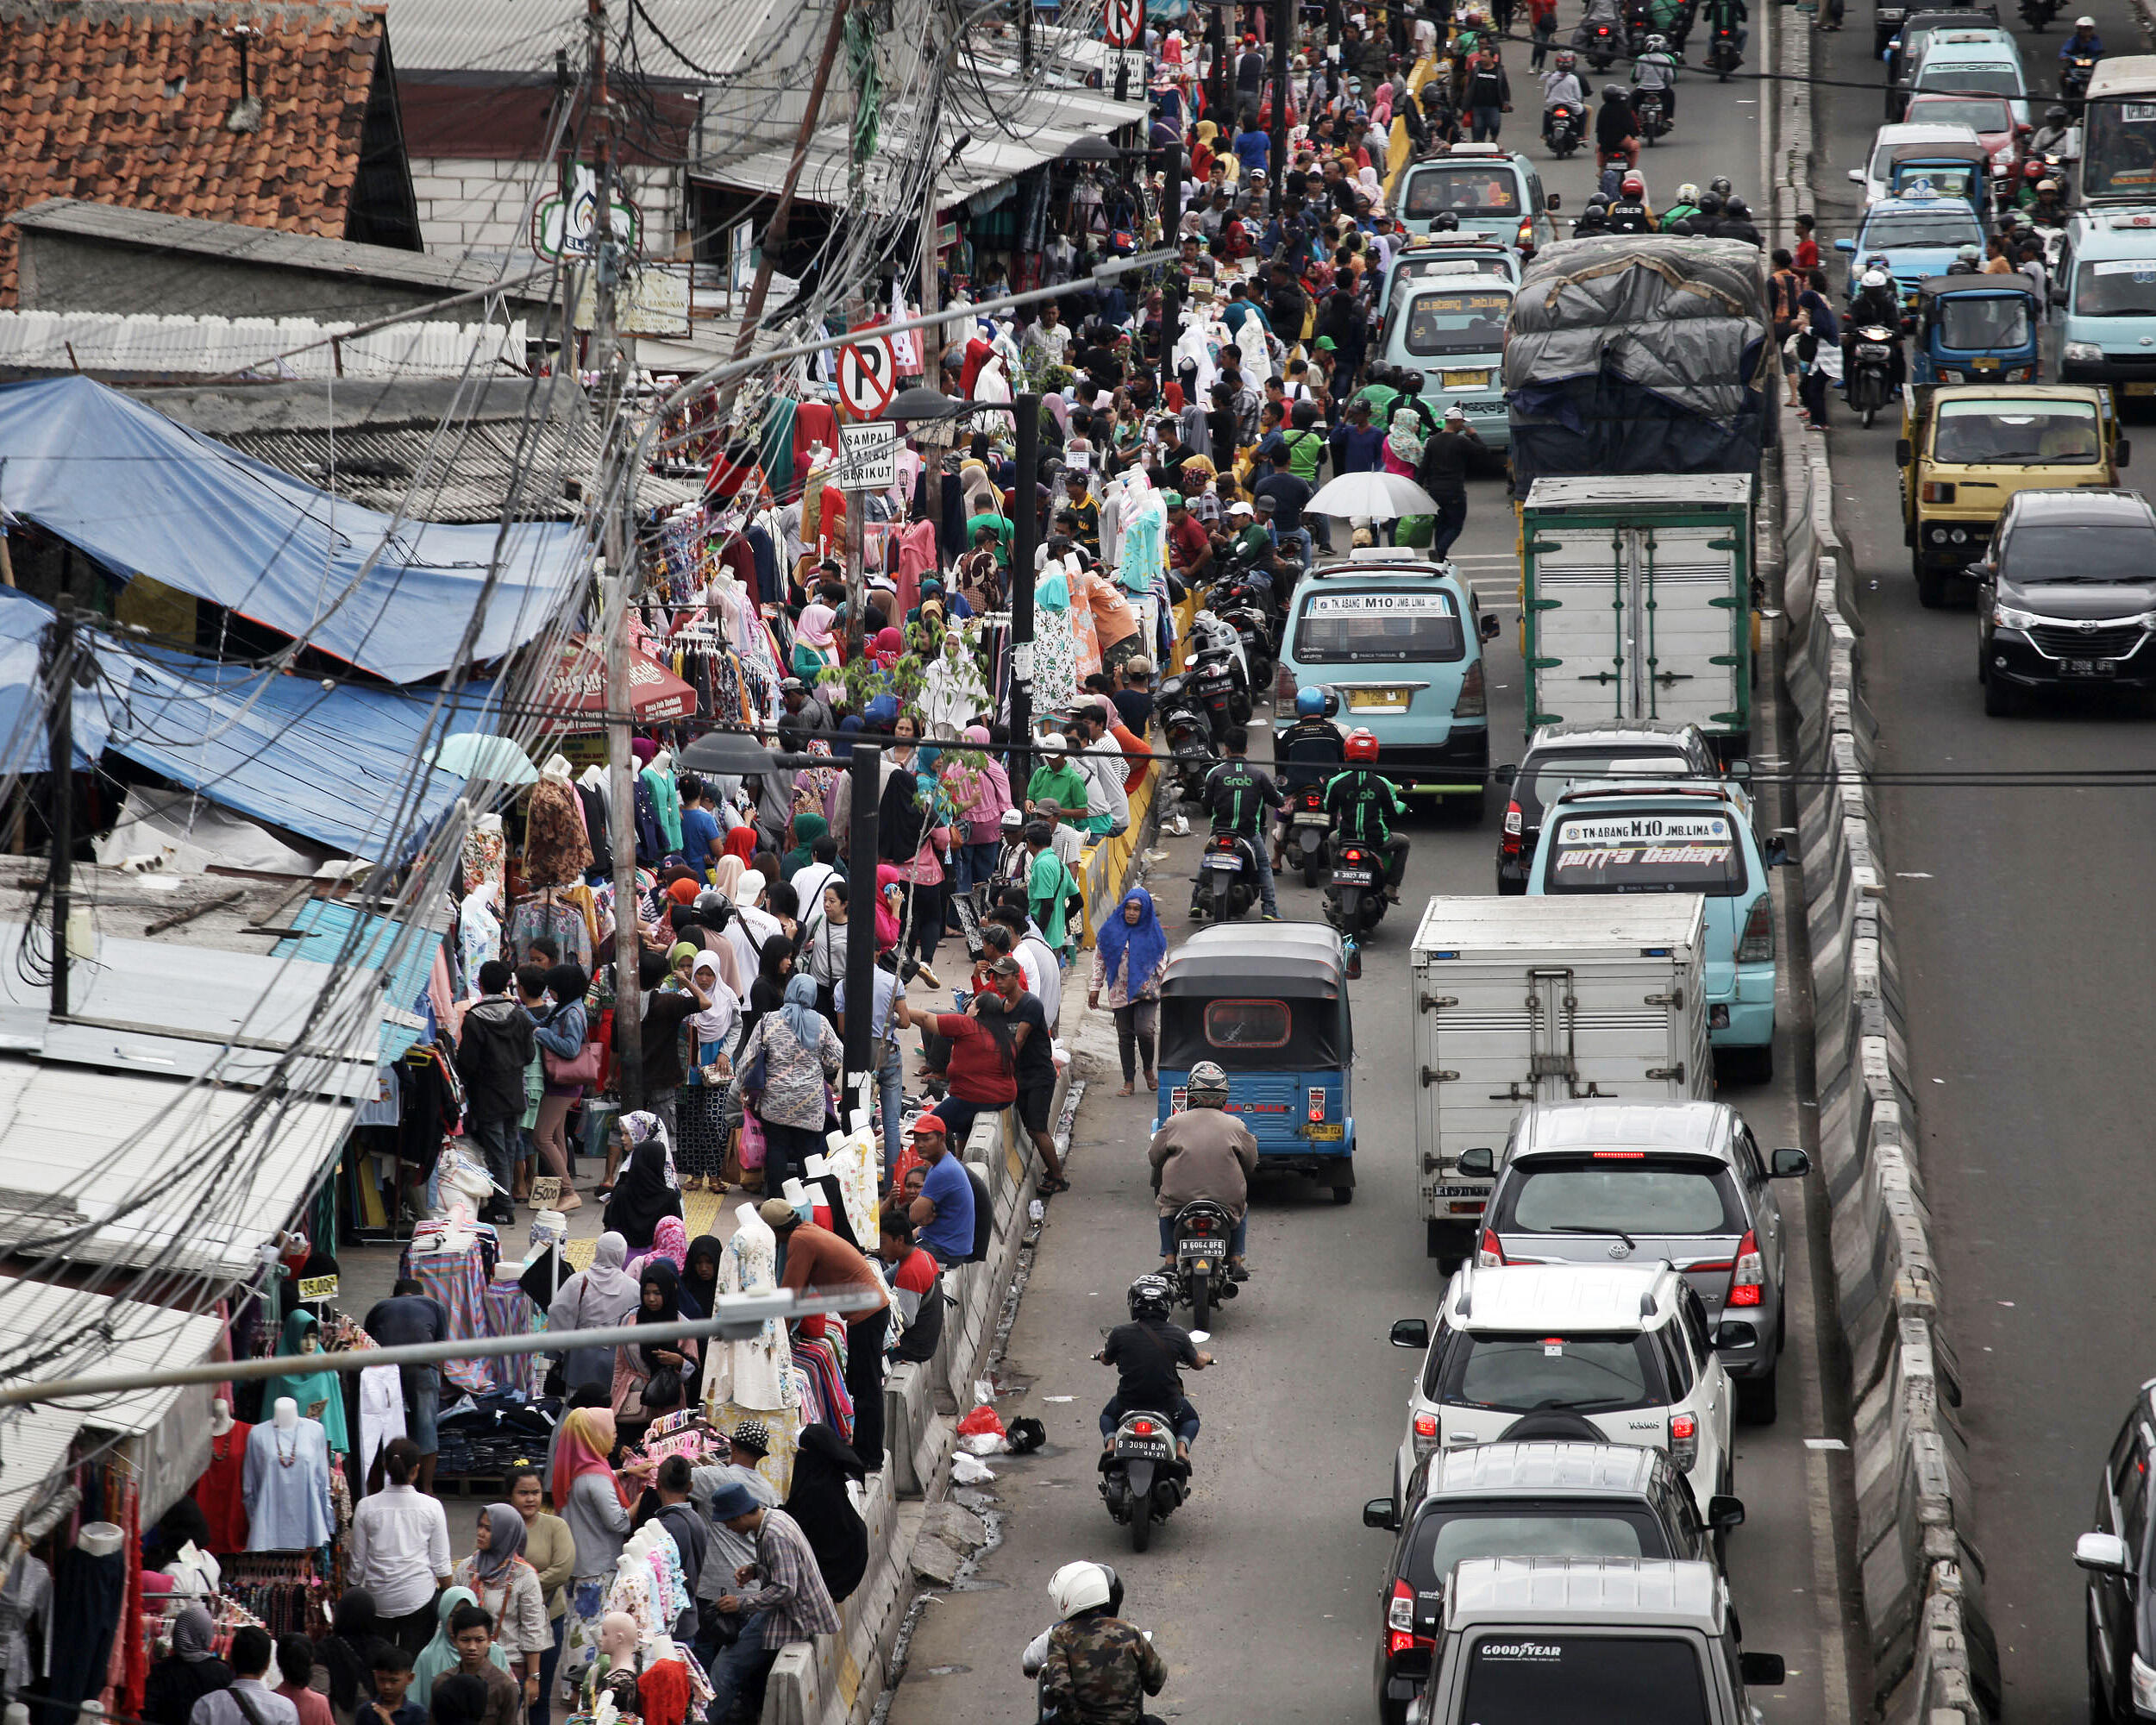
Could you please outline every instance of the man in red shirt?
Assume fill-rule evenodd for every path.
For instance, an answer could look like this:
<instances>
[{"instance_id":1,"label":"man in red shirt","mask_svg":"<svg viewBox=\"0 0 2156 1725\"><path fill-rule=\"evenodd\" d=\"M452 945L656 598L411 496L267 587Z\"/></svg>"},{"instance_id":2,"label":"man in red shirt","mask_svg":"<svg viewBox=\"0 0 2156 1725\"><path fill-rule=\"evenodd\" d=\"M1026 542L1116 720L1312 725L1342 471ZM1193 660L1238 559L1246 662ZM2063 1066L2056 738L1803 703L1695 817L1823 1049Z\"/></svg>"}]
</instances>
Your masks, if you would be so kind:
<instances>
[{"instance_id":1,"label":"man in red shirt","mask_svg":"<svg viewBox=\"0 0 2156 1725\"><path fill-rule=\"evenodd\" d=\"M868 1472L879 1471L884 1464L881 1357L890 1303L865 1255L839 1235L799 1218L792 1203L774 1197L758 1206L758 1215L774 1229L786 1259L780 1289L799 1291L813 1287L830 1293L839 1289L872 1291L879 1297L874 1308L845 1313L847 1342L844 1377L855 1412L853 1448Z\"/></svg>"},{"instance_id":2,"label":"man in red shirt","mask_svg":"<svg viewBox=\"0 0 2156 1725\"><path fill-rule=\"evenodd\" d=\"M1166 492L1163 498L1167 509L1167 544L1172 567L1188 582L1202 579L1213 560L1210 536L1200 524L1187 511L1181 492Z\"/></svg>"},{"instance_id":3,"label":"man in red shirt","mask_svg":"<svg viewBox=\"0 0 2156 1725\"><path fill-rule=\"evenodd\" d=\"M905 1323L896 1355L899 1359L923 1362L932 1359L940 1339L943 1320L943 1302L937 1285L939 1268L932 1256L914 1243L912 1229L902 1207L895 1203L886 1207L881 1214L877 1255L887 1267L887 1276Z\"/></svg>"},{"instance_id":4,"label":"man in red shirt","mask_svg":"<svg viewBox=\"0 0 2156 1725\"><path fill-rule=\"evenodd\" d=\"M1794 265L1800 276L1808 275L1809 272L1820 267L1820 254L1814 235L1814 219L1811 215L1801 213L1794 219L1798 238L1793 254Z\"/></svg>"}]
</instances>

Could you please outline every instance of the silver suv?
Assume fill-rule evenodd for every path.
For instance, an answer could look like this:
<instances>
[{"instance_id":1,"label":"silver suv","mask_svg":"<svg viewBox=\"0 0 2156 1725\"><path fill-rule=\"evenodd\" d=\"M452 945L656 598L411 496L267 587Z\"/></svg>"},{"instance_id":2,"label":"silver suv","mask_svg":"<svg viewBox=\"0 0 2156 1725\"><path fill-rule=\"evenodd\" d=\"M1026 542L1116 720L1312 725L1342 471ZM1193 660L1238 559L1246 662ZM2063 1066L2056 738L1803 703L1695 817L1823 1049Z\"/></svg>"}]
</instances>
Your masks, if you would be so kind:
<instances>
[{"instance_id":1,"label":"silver suv","mask_svg":"<svg viewBox=\"0 0 2156 1725\"><path fill-rule=\"evenodd\" d=\"M1522 1110L1495 1170L1498 1180L1486 1207L1478 1265L1669 1262L1700 1297L1721 1364L1737 1383L1739 1414L1750 1423L1771 1423L1777 1415L1777 1370L1785 1331L1786 1244L1772 1181L1803 1177L1811 1164L1802 1149L1777 1149L1765 1160L1750 1130L1733 1107L1716 1102L1584 1101L1529 1105Z\"/></svg>"},{"instance_id":2,"label":"silver suv","mask_svg":"<svg viewBox=\"0 0 2156 1725\"><path fill-rule=\"evenodd\" d=\"M1745 1697L1748 1687L1777 1688L1785 1681L1783 1661L1777 1655L1741 1653L1727 1584L1711 1564L1702 1562L1500 1558L1463 1561L1452 1571L1436 1676L1408 1716L1420 1725L1748 1725L1760 1717Z\"/></svg>"}]
</instances>

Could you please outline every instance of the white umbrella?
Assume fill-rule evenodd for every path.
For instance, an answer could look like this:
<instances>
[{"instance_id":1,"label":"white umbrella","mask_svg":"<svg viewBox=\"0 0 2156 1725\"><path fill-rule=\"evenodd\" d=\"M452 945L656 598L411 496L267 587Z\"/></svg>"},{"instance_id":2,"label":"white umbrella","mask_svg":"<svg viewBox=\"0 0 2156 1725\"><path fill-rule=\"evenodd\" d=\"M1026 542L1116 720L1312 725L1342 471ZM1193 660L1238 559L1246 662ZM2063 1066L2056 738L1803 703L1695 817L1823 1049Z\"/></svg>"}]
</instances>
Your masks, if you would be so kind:
<instances>
[{"instance_id":1,"label":"white umbrella","mask_svg":"<svg viewBox=\"0 0 2156 1725\"><path fill-rule=\"evenodd\" d=\"M1338 518L1369 518L1384 522L1408 516L1437 514L1439 505L1418 483L1406 476L1376 470L1343 474L1326 483L1304 506L1304 511Z\"/></svg>"},{"instance_id":2,"label":"white umbrella","mask_svg":"<svg viewBox=\"0 0 2156 1725\"><path fill-rule=\"evenodd\" d=\"M438 770L468 780L489 781L513 788L535 783L539 775L523 747L507 737L484 732L465 732L445 737L432 752L429 759Z\"/></svg>"}]
</instances>

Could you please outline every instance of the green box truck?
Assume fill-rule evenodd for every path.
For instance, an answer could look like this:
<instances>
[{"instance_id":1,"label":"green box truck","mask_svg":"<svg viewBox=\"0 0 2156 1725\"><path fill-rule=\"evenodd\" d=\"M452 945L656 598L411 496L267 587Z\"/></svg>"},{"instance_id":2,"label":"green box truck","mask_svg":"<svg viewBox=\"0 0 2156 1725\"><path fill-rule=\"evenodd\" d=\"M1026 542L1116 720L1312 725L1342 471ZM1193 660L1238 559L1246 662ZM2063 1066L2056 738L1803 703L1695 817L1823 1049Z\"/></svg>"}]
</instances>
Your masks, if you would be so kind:
<instances>
[{"instance_id":1,"label":"green box truck","mask_svg":"<svg viewBox=\"0 0 2156 1725\"><path fill-rule=\"evenodd\" d=\"M1698 724L1726 762L1748 753L1752 708L1752 480L1743 474L1537 478L1521 507L1526 731L1559 721L1654 718Z\"/></svg>"}]
</instances>

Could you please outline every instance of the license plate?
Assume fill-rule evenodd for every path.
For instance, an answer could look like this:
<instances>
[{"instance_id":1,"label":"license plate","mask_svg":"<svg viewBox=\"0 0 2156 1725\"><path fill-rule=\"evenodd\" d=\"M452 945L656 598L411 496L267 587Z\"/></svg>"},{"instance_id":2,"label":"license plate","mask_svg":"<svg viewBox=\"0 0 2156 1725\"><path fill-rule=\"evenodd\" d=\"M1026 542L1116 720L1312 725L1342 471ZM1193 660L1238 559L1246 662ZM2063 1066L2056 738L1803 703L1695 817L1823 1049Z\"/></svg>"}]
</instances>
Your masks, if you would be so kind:
<instances>
[{"instance_id":1,"label":"license plate","mask_svg":"<svg viewBox=\"0 0 2156 1725\"><path fill-rule=\"evenodd\" d=\"M1294 825L1322 828L1331 826L1331 817L1325 812L1307 811L1295 813L1292 819Z\"/></svg>"},{"instance_id":2,"label":"license plate","mask_svg":"<svg viewBox=\"0 0 2156 1725\"><path fill-rule=\"evenodd\" d=\"M1344 1124L1313 1124L1308 1127L1308 1137L1312 1141L1328 1142L1344 1141Z\"/></svg>"},{"instance_id":3,"label":"license plate","mask_svg":"<svg viewBox=\"0 0 2156 1725\"><path fill-rule=\"evenodd\" d=\"M1118 1443L1119 1456L1152 1459L1163 1458L1170 1453L1170 1446L1164 1441L1156 1441L1140 1439L1125 1439Z\"/></svg>"},{"instance_id":4,"label":"license plate","mask_svg":"<svg viewBox=\"0 0 2156 1725\"><path fill-rule=\"evenodd\" d=\"M1440 1197L1485 1197L1492 1187L1485 1184L1455 1184L1441 1183L1433 1189L1432 1196Z\"/></svg>"},{"instance_id":5,"label":"license plate","mask_svg":"<svg viewBox=\"0 0 2156 1725\"><path fill-rule=\"evenodd\" d=\"M1177 1250L1179 1259L1211 1259L1225 1256L1225 1242L1203 1239L1179 1241Z\"/></svg>"},{"instance_id":6,"label":"license plate","mask_svg":"<svg viewBox=\"0 0 2156 1725\"><path fill-rule=\"evenodd\" d=\"M1216 870L1232 871L1239 870L1242 866L1241 859L1236 856L1222 855L1213 855L1206 857L1205 866Z\"/></svg>"},{"instance_id":7,"label":"license plate","mask_svg":"<svg viewBox=\"0 0 2156 1725\"><path fill-rule=\"evenodd\" d=\"M2156 395L2156 383L2146 382L2142 383L2128 383L2122 386L2124 393L2130 396L2147 396Z\"/></svg>"},{"instance_id":8,"label":"license plate","mask_svg":"<svg viewBox=\"0 0 2156 1725\"><path fill-rule=\"evenodd\" d=\"M1871 358L1885 358L1888 354L1888 348L1883 345L1859 343L1857 350L1860 357Z\"/></svg>"},{"instance_id":9,"label":"license plate","mask_svg":"<svg viewBox=\"0 0 2156 1725\"><path fill-rule=\"evenodd\" d=\"M1976 356L1971 359L1971 369L1977 371L1989 371L1997 369L2000 362L1996 356Z\"/></svg>"},{"instance_id":10,"label":"license plate","mask_svg":"<svg viewBox=\"0 0 2156 1725\"><path fill-rule=\"evenodd\" d=\"M1488 386L1490 373L1486 371L1448 371L1441 372L1441 386L1449 389L1479 389Z\"/></svg>"},{"instance_id":11,"label":"license plate","mask_svg":"<svg viewBox=\"0 0 2156 1725\"><path fill-rule=\"evenodd\" d=\"M1409 691L1395 687L1372 687L1348 690L1348 703L1351 709L1357 711L1389 709L1404 711L1408 705Z\"/></svg>"},{"instance_id":12,"label":"license plate","mask_svg":"<svg viewBox=\"0 0 2156 1725\"><path fill-rule=\"evenodd\" d=\"M1342 868L1334 869L1333 880L1336 885L1348 885L1368 886L1372 884L1373 875L1371 870Z\"/></svg>"},{"instance_id":13,"label":"license plate","mask_svg":"<svg viewBox=\"0 0 2156 1725\"><path fill-rule=\"evenodd\" d=\"M2110 677L2115 674L2118 661L2109 658L2090 659L2070 658L2061 661L2061 674L2068 676L2095 677Z\"/></svg>"}]
</instances>

